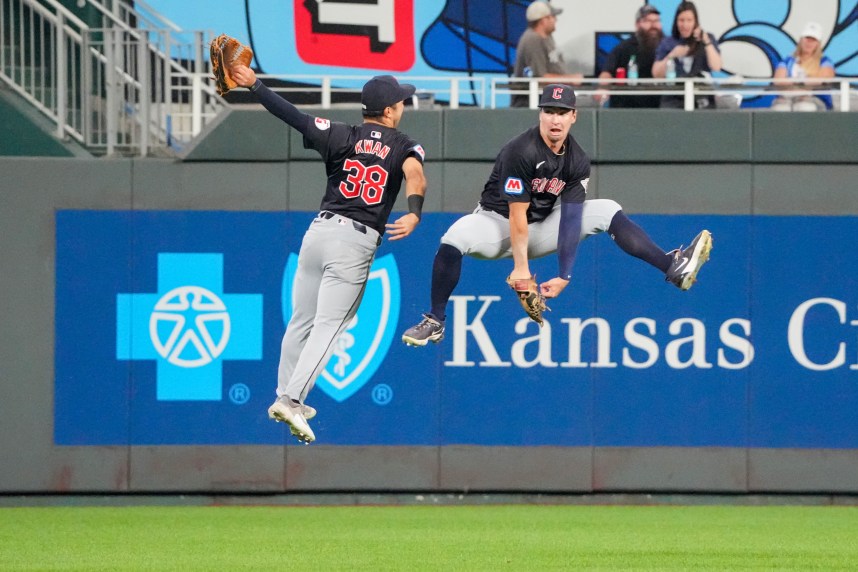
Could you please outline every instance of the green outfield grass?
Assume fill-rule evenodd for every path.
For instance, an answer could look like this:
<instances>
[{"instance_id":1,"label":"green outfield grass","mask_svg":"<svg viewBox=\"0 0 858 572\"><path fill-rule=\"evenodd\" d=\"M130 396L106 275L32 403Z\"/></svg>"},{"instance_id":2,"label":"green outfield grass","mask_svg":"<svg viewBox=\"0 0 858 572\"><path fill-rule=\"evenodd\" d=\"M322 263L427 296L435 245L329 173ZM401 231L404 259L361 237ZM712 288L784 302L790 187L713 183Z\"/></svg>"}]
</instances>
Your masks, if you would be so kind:
<instances>
[{"instance_id":1,"label":"green outfield grass","mask_svg":"<svg viewBox=\"0 0 858 572\"><path fill-rule=\"evenodd\" d=\"M0 508L0 570L287 570L567 570L596 569L695 570L779 569L858 570L858 507L741 506L555 506L511 505L507 506L254 507L106 507Z\"/></svg>"}]
</instances>

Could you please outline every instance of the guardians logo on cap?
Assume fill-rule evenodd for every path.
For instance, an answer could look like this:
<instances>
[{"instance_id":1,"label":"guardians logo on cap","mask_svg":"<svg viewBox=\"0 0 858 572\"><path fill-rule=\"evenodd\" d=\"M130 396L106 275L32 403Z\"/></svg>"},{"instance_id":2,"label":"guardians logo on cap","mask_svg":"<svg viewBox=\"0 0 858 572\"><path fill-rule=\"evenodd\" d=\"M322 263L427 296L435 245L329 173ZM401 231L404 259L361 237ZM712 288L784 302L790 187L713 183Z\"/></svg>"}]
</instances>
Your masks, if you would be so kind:
<instances>
[{"instance_id":1,"label":"guardians logo on cap","mask_svg":"<svg viewBox=\"0 0 858 572\"><path fill-rule=\"evenodd\" d=\"M538 107L551 107L571 109L575 109L576 101L576 96L572 87L564 84L550 84L545 86L540 97Z\"/></svg>"}]
</instances>

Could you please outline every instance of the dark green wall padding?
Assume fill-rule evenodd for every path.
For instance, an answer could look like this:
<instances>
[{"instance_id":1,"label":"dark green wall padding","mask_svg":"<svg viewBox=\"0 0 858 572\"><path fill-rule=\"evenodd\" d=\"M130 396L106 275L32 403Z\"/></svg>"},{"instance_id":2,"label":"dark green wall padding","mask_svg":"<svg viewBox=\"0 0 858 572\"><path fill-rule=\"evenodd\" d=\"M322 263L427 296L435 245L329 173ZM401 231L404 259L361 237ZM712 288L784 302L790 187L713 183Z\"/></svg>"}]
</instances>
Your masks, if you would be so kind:
<instances>
[{"instance_id":1,"label":"dark green wall padding","mask_svg":"<svg viewBox=\"0 0 858 572\"><path fill-rule=\"evenodd\" d=\"M858 163L858 113L779 113L768 111L734 111L690 112L667 110L606 110L580 109L572 133L595 163L677 164L722 163ZM492 161L505 142L538 122L538 111L524 109L473 109L414 111L407 108L399 128L423 145L428 161ZM232 107L215 125L211 125L185 153L185 160L236 160L259 161L282 160L316 160L316 154L303 148L301 135L257 105ZM357 123L362 120L359 109L308 109L307 113L336 121Z\"/></svg>"}]
</instances>

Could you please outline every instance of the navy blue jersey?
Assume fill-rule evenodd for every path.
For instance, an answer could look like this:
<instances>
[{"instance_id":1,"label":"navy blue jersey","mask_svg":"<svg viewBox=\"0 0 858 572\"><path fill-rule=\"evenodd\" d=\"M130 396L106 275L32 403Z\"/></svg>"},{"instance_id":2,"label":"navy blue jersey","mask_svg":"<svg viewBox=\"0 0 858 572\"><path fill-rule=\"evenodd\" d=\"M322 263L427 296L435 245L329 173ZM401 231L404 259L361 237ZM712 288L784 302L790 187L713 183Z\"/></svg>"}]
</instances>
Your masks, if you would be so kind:
<instances>
[{"instance_id":1,"label":"navy blue jersey","mask_svg":"<svg viewBox=\"0 0 858 572\"><path fill-rule=\"evenodd\" d=\"M501 150L497 157L492 171L482 193L480 203L485 209L497 212L509 218L509 202L529 202L530 206L527 212L527 223L540 222L549 216L559 196L563 202L581 202L585 200L590 174L590 159L570 134L566 140L561 154L556 154L546 145L539 132L539 126L535 126L509 141Z\"/></svg>"},{"instance_id":2,"label":"navy blue jersey","mask_svg":"<svg viewBox=\"0 0 858 572\"><path fill-rule=\"evenodd\" d=\"M424 159L424 151L419 144L400 131L374 123L365 123L354 126L321 118L315 118L308 122L304 135L304 148L318 150L326 166L327 186L320 208L345 216L373 228L382 234L399 192L403 178L403 163L409 156L413 156L422 163Z\"/></svg>"}]
</instances>

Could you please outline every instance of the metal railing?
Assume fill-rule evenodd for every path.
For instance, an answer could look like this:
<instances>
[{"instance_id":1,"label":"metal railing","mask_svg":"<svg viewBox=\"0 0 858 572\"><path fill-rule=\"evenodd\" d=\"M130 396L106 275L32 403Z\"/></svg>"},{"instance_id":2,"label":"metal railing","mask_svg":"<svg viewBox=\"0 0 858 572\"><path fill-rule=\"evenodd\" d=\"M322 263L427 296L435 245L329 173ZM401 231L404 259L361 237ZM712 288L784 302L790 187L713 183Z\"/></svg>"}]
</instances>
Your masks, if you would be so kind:
<instances>
[{"instance_id":1,"label":"metal railing","mask_svg":"<svg viewBox=\"0 0 858 572\"><path fill-rule=\"evenodd\" d=\"M482 107L487 105L486 92L488 79L483 77L440 76L402 76L400 81L415 85L417 91L413 99L416 107L430 107L443 100L448 108L456 109L463 105ZM326 110L334 106L333 100L337 94L344 94L358 96L364 83L374 76L368 75L330 76L258 74L260 80L273 79L292 84L298 84L293 87L271 86L272 90L284 94L294 93L315 94L317 105ZM354 97L355 101L359 101L359 97Z\"/></svg>"},{"instance_id":2,"label":"metal railing","mask_svg":"<svg viewBox=\"0 0 858 572\"><path fill-rule=\"evenodd\" d=\"M670 95L680 97L684 110L694 110L697 98L712 96L719 100L719 107L734 109L739 107L744 99L760 96L782 95L791 96L831 96L837 111L858 110L858 77L837 77L822 81L817 85L807 85L808 80L778 79L715 78L639 79L632 86L627 79L576 78L573 84L581 106L603 107L610 95L635 96ZM528 96L529 107L536 109L541 89L545 84L558 82L557 78L533 78L434 76L418 77L402 76L401 81L413 84L418 88L413 101L416 109L441 105L453 109L461 106L498 108L510 95L521 94ZM259 78L265 80L275 79L293 85L287 86L274 86L269 82L273 89L288 98L290 93L315 96L315 106L325 109L337 106L356 105L363 83L373 76L367 75L332 76L259 74ZM351 103L334 103L338 94L352 94Z\"/></svg>"},{"instance_id":3,"label":"metal railing","mask_svg":"<svg viewBox=\"0 0 858 572\"><path fill-rule=\"evenodd\" d=\"M160 25L165 23L154 18L135 16L134 21L147 23L144 27L131 27L126 3L114 2L111 11L97 1L92 3L102 15L103 27L90 27L55 0L7 0L0 3L0 80L55 123L57 137L74 139L96 153L116 154L121 153L146 155L156 150L174 152L191 140L226 105L207 80L208 61L203 55L207 40L205 32L177 32L173 26L153 28L148 23Z\"/></svg>"},{"instance_id":4,"label":"metal railing","mask_svg":"<svg viewBox=\"0 0 858 572\"><path fill-rule=\"evenodd\" d=\"M851 99L858 97L858 77L839 77L823 80L793 79L789 78L775 80L771 78L755 79L733 77L719 78L701 78L653 79L636 79L632 85L628 79L608 79L592 78L574 79L572 84L578 97L590 98L590 105L599 107L612 95L633 96L676 96L682 98L682 108L687 111L695 110L695 101L700 97L726 98L733 103L724 107L737 108L743 99L761 96L817 96L826 95L832 97L835 109L845 112L850 110L855 106ZM492 78L490 82L490 108L498 108L498 100L514 95L527 95L530 108L536 109L542 87L546 84L560 82L555 78L513 78Z\"/></svg>"}]
</instances>

